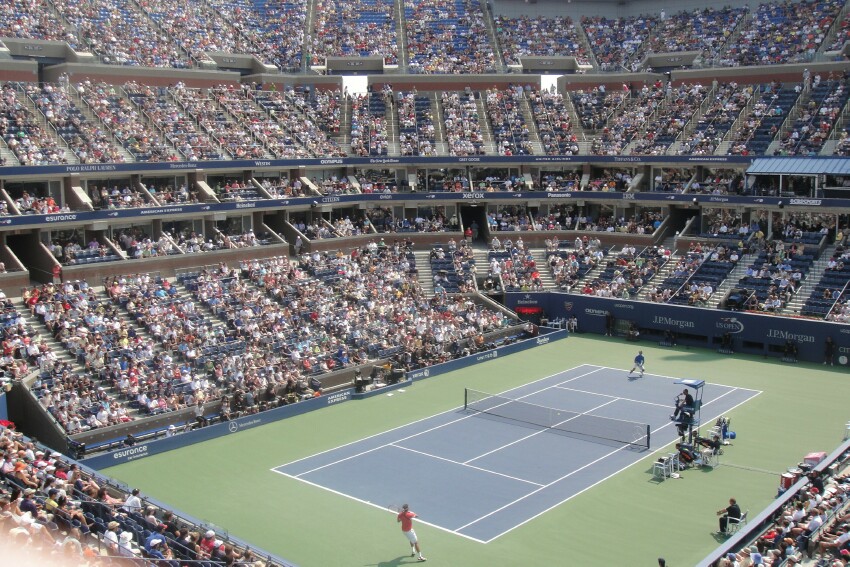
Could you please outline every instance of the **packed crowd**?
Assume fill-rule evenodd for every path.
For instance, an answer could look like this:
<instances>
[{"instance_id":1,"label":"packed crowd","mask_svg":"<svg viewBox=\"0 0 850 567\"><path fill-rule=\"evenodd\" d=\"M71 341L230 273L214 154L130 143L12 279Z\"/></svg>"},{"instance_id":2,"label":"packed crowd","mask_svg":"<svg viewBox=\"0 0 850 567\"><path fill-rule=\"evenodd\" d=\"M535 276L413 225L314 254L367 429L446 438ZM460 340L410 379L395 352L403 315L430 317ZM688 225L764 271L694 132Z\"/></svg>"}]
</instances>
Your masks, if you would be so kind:
<instances>
[{"instance_id":1,"label":"packed crowd","mask_svg":"<svg viewBox=\"0 0 850 567\"><path fill-rule=\"evenodd\" d=\"M185 161L222 159L223 155L218 143L207 133L198 127L195 120L187 118L185 109L174 102L185 89L185 85L178 82L173 89L157 89L132 81L125 84L124 88L133 104L146 115L147 119L159 127L168 141L177 149ZM169 91L173 93L174 99L169 96Z\"/></svg>"},{"instance_id":2,"label":"packed crowd","mask_svg":"<svg viewBox=\"0 0 850 567\"><path fill-rule=\"evenodd\" d=\"M639 61L632 61L651 32L655 18L645 16L611 19L600 16L583 17L581 22L590 43L592 51L601 71L635 71L639 69Z\"/></svg>"},{"instance_id":3,"label":"packed crowd","mask_svg":"<svg viewBox=\"0 0 850 567\"><path fill-rule=\"evenodd\" d=\"M71 99L68 90L47 83L41 87L28 83L25 88L27 95L35 104L55 130L65 141L74 153L80 163L109 163L124 162L124 157L113 143L110 134L88 120Z\"/></svg>"},{"instance_id":4,"label":"packed crowd","mask_svg":"<svg viewBox=\"0 0 850 567\"><path fill-rule=\"evenodd\" d=\"M844 3L839 0L805 0L794 3L762 3L752 12L752 16L746 23L739 36L719 56L717 64L728 66L764 65L784 63L797 63L811 60L825 39L829 29L837 17Z\"/></svg>"},{"instance_id":5,"label":"packed crowd","mask_svg":"<svg viewBox=\"0 0 850 567\"><path fill-rule=\"evenodd\" d=\"M87 80L75 86L77 93L105 128L111 132L136 161L170 161L176 159L174 153L162 137L156 126L146 123L137 109L132 106L119 87L100 82L93 83Z\"/></svg>"},{"instance_id":6,"label":"packed crowd","mask_svg":"<svg viewBox=\"0 0 850 567\"><path fill-rule=\"evenodd\" d=\"M455 92L442 92L440 96L444 123L444 134L449 147L449 154L453 156L471 156L484 154L484 140L479 121L478 109L474 93L469 90L463 93Z\"/></svg>"},{"instance_id":7,"label":"packed crowd","mask_svg":"<svg viewBox=\"0 0 850 567\"><path fill-rule=\"evenodd\" d=\"M546 155L575 155L579 153L578 138L572 130L571 118L562 94L553 87L547 90L527 89L526 96L534 118L536 122L541 144Z\"/></svg>"},{"instance_id":8,"label":"packed crowd","mask_svg":"<svg viewBox=\"0 0 850 567\"><path fill-rule=\"evenodd\" d=\"M497 37L505 63L509 65L520 65L520 58L527 56L573 56L582 64L588 64L589 57L571 18L565 17L522 16L518 18L511 18L496 14L494 21Z\"/></svg>"},{"instance_id":9,"label":"packed crowd","mask_svg":"<svg viewBox=\"0 0 850 567\"><path fill-rule=\"evenodd\" d=\"M60 147L57 139L41 127L37 118L22 102L26 95L22 87L14 83L3 83L0 87L0 134L21 165L51 165L67 163L67 157L64 148Z\"/></svg>"},{"instance_id":10,"label":"packed crowd","mask_svg":"<svg viewBox=\"0 0 850 567\"><path fill-rule=\"evenodd\" d=\"M529 138L530 131L523 118L522 105L524 94L522 86L515 86L506 90L488 89L484 94L485 108L498 154L506 156L517 155L528 155L533 153L531 142Z\"/></svg>"},{"instance_id":11,"label":"packed crowd","mask_svg":"<svg viewBox=\"0 0 850 567\"><path fill-rule=\"evenodd\" d=\"M360 0L352 1L320 0L315 7L315 18L312 36L312 55L321 58L328 56L381 56L386 64L391 65L398 64L398 54L396 21L393 15L394 3L386 0Z\"/></svg>"},{"instance_id":12,"label":"packed crowd","mask_svg":"<svg viewBox=\"0 0 850 567\"><path fill-rule=\"evenodd\" d=\"M569 17L513 17L491 14L472 0L407 0L402 22L397 22L393 5L385 0L359 0L355 3L326 0L317 7L308 43L309 51L303 54L308 6L306 0L259 6L233 4L217 0L198 6L173 5L159 0L146 1L143 9L114 0L90 1L80 6L61 0L54 5L62 17L37 3L11 2L0 13L0 30L9 37L60 40L91 51L108 64L181 68L211 63L211 52L250 54L289 73L303 70L302 65L321 64L326 56L381 56L390 66L399 63L397 27L405 26L410 73L487 73L496 71L500 57L509 65L517 64L522 56L575 56L581 64L596 62L602 71L638 71L646 54L697 51L708 64L731 66L789 63L811 60L818 50L838 50L847 36L847 21L837 21L843 3L839 0L807 0L790 4L763 3L754 8L713 8L611 19L599 16L582 18L583 35ZM491 18L495 37L491 37L487 20ZM581 35L588 37L589 53Z\"/></svg>"},{"instance_id":13,"label":"packed crowd","mask_svg":"<svg viewBox=\"0 0 850 567\"><path fill-rule=\"evenodd\" d=\"M155 561L163 565L175 566L186 563L203 562L227 565L248 565L262 567L273 564L270 560L258 558L253 551L235 546L226 535L219 535L213 530L197 526L143 499L138 489L121 490L58 452L47 450L11 429L4 427L0 431L0 471L4 480L0 484L0 529L9 536L3 540L3 554L12 560L30 564L72 565L110 565L117 561Z\"/></svg>"},{"instance_id":14,"label":"packed crowd","mask_svg":"<svg viewBox=\"0 0 850 567\"><path fill-rule=\"evenodd\" d=\"M663 10L659 18L655 20L650 38L643 47L648 53L662 53L686 51L698 51L705 60L712 60L719 52L733 33L741 19L745 16L747 8L733 8L728 6L720 9L710 8L679 12L671 15L665 15Z\"/></svg>"},{"instance_id":15,"label":"packed crowd","mask_svg":"<svg viewBox=\"0 0 850 567\"><path fill-rule=\"evenodd\" d=\"M71 30L66 28L62 22L48 5L30 2L26 0L15 0L3 3L0 7L0 37L61 41L67 42L72 48L76 49L78 41L77 35Z\"/></svg>"},{"instance_id":16,"label":"packed crowd","mask_svg":"<svg viewBox=\"0 0 850 567\"><path fill-rule=\"evenodd\" d=\"M709 99L709 105L702 114L696 118L696 123L690 133L678 149L676 153L691 155L711 155L715 153L726 134L749 102L754 93L751 85L741 86L734 82L713 86L713 100Z\"/></svg>"},{"instance_id":17,"label":"packed crowd","mask_svg":"<svg viewBox=\"0 0 850 567\"><path fill-rule=\"evenodd\" d=\"M340 94L338 90L328 91L296 89L289 85L282 93L276 90L260 90L255 88L248 91L249 96L269 112L270 118L265 120L265 125L260 138L270 141L276 155L289 157L303 155L316 157L345 155L343 151L331 136L339 135L340 119ZM301 149L306 147L307 153Z\"/></svg>"},{"instance_id":18,"label":"packed crowd","mask_svg":"<svg viewBox=\"0 0 850 567\"><path fill-rule=\"evenodd\" d=\"M386 111L387 102L393 103L393 92L389 90L382 93L370 93L352 97L351 120L351 140L350 145L352 153L357 156L376 156L387 155L389 148L389 132Z\"/></svg>"},{"instance_id":19,"label":"packed crowd","mask_svg":"<svg viewBox=\"0 0 850 567\"><path fill-rule=\"evenodd\" d=\"M481 4L473 0L454 0L447 2L440 0L405 0L404 7L408 47L408 71L412 73L443 74L465 73L470 74L496 72L496 59Z\"/></svg>"},{"instance_id":20,"label":"packed crowd","mask_svg":"<svg viewBox=\"0 0 850 567\"><path fill-rule=\"evenodd\" d=\"M400 153L405 156L423 156L428 157L437 155L436 136L436 129L434 123L430 97L426 95L419 95L415 89L410 92L397 92L397 101Z\"/></svg>"},{"instance_id":21,"label":"packed crowd","mask_svg":"<svg viewBox=\"0 0 850 567\"><path fill-rule=\"evenodd\" d=\"M163 33L158 27L139 6L116 0L101 0L77 3L66 0L56 0L53 4L55 8L69 23L89 50L99 56L104 63L114 65L185 68L193 66L187 54L181 49L175 39Z\"/></svg>"},{"instance_id":22,"label":"packed crowd","mask_svg":"<svg viewBox=\"0 0 850 567\"><path fill-rule=\"evenodd\" d=\"M709 92L709 88L698 83L694 84L682 84L676 88L669 81L664 87L664 100L655 99L659 103L648 117L630 152L634 155L664 155L669 147L688 124ZM660 91L662 87L656 83L656 88Z\"/></svg>"}]
</instances>

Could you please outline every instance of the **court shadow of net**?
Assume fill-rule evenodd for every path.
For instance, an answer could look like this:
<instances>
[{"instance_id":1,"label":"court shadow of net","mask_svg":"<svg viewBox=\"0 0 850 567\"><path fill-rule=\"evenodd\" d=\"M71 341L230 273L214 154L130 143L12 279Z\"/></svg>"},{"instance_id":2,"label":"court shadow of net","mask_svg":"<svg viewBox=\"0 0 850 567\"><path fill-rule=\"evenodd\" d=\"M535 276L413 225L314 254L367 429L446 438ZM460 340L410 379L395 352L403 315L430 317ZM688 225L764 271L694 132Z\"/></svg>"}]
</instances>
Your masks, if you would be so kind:
<instances>
[{"instance_id":1,"label":"court shadow of net","mask_svg":"<svg viewBox=\"0 0 850 567\"><path fill-rule=\"evenodd\" d=\"M477 419L485 420L500 423L505 423L545 435L555 435L619 449L640 454L649 451L645 430L634 432L633 441L610 439L601 436L594 432L583 433L554 427L548 427L508 417L500 416L477 412L468 412Z\"/></svg>"}]
</instances>

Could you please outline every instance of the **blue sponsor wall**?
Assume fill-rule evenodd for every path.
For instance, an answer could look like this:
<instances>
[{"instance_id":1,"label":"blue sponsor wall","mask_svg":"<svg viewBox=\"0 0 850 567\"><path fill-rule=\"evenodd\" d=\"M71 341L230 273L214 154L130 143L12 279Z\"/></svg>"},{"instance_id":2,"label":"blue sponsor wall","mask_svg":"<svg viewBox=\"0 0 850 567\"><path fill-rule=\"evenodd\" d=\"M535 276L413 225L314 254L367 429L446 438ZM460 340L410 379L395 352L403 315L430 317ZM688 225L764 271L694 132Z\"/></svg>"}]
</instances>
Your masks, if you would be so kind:
<instances>
[{"instance_id":1,"label":"blue sponsor wall","mask_svg":"<svg viewBox=\"0 0 850 567\"><path fill-rule=\"evenodd\" d=\"M847 366L850 361L850 325L799 318L781 317L744 312L738 312L605 298L556 292L544 293L513 293L505 295L508 308L540 307L549 319L576 316L578 323L578 331L604 334L606 329L606 316L609 311L617 321L633 323L640 329L640 341L660 342L666 331L676 332L678 344L718 349L723 334L729 333L734 351L747 353L781 357L787 340L794 341L798 350L798 361L823 362L826 338L831 336L835 344L835 364Z\"/></svg>"},{"instance_id":2,"label":"blue sponsor wall","mask_svg":"<svg viewBox=\"0 0 850 567\"><path fill-rule=\"evenodd\" d=\"M556 331L543 329L544 334L484 352L407 373L406 381L387 387L356 395L351 388L251 415L187 432L173 437L158 439L83 459L79 462L93 469L98 470L234 433L353 399L363 399L405 386L411 382L442 374L517 352L525 350L567 337L566 331ZM6 401L0 400L4 409Z\"/></svg>"}]
</instances>

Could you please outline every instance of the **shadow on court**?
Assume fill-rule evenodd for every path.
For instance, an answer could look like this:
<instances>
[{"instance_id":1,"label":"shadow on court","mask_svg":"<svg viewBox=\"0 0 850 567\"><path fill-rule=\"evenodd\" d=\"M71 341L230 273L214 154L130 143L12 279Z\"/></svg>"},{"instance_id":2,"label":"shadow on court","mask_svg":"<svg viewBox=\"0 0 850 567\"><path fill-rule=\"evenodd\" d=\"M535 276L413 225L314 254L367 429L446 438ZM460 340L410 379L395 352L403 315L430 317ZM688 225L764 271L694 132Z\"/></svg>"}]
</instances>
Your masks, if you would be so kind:
<instances>
[{"instance_id":1,"label":"shadow on court","mask_svg":"<svg viewBox=\"0 0 850 567\"><path fill-rule=\"evenodd\" d=\"M420 563L416 557L412 557L409 555L405 555L386 561L379 562L374 564L367 564L363 567L393 567L401 565L416 564Z\"/></svg>"}]
</instances>

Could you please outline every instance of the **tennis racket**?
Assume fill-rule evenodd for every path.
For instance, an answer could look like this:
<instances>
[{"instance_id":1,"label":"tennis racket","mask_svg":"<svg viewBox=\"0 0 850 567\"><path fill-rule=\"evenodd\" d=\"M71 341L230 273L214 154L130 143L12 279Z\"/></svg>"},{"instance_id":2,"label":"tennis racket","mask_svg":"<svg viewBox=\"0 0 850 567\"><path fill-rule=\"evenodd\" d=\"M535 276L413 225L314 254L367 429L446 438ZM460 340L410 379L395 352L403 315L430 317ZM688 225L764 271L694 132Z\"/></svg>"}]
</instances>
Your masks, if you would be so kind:
<instances>
[{"instance_id":1,"label":"tennis racket","mask_svg":"<svg viewBox=\"0 0 850 567\"><path fill-rule=\"evenodd\" d=\"M402 509L403 508L399 505L395 504L390 504L387 506L387 510L396 514L397 514L401 513Z\"/></svg>"}]
</instances>

